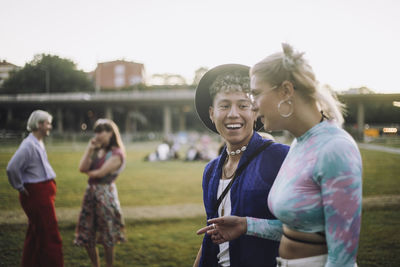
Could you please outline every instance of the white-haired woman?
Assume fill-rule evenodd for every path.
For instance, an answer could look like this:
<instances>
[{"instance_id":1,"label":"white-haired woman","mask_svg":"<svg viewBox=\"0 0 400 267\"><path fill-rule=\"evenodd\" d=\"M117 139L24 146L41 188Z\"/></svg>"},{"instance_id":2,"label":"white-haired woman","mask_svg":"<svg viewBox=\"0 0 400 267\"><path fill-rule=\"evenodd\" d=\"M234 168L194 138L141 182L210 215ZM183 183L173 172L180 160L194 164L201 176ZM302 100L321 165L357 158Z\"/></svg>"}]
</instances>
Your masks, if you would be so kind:
<instances>
[{"instance_id":1,"label":"white-haired woman","mask_svg":"<svg viewBox=\"0 0 400 267\"><path fill-rule=\"evenodd\" d=\"M272 54L251 68L251 95L255 103L255 107L262 119L266 130L289 130L295 137L288 155L284 161L269 195L268 203L269 207L278 220L269 220L246 217L227 217L210 220L214 225L200 229L199 233L207 232L212 235L213 242L219 243L236 238L244 234L281 241L279 251L278 266L341 266L355 266L360 230L362 194L362 162L358 148L352 137L340 127L343 120L340 103L328 92L319 87L311 67L303 57L303 53L296 53L291 46L283 43L283 52Z\"/></svg>"},{"instance_id":2,"label":"white-haired woman","mask_svg":"<svg viewBox=\"0 0 400 267\"><path fill-rule=\"evenodd\" d=\"M13 188L19 191L19 197L21 205L27 215L29 222L25 240L22 258L22 266L63 266L62 240L59 232L54 203L56 192L56 185L54 180L56 175L49 162L43 141L44 138L50 134L52 117L47 111L37 110L31 113L27 123L27 130L31 132L23 141L8 164L7 169L7 173L9 181Z\"/></svg>"}]
</instances>

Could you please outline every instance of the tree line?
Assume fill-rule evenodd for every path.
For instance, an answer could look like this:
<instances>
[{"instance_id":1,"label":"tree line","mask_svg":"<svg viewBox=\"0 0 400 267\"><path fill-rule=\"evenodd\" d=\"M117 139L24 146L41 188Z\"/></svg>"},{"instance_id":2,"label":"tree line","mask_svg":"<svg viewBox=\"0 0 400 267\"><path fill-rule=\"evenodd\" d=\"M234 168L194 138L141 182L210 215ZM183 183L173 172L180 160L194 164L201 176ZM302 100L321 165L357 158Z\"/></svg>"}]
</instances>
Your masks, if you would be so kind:
<instances>
[{"instance_id":1,"label":"tree line","mask_svg":"<svg viewBox=\"0 0 400 267\"><path fill-rule=\"evenodd\" d=\"M9 78L5 80L3 84L0 88L0 94L40 93L88 92L94 92L95 88L93 78L89 74L77 69L77 65L72 61L68 59L62 58L56 55L44 54L39 54L34 56L33 60L25 64L23 68L9 72ZM200 67L195 73L193 83L189 85L182 76L175 74L155 74L151 77L159 83L149 86L142 84L120 88L119 91L130 90L165 89L171 89L190 88L194 89L201 77L208 69L204 67Z\"/></svg>"},{"instance_id":2,"label":"tree line","mask_svg":"<svg viewBox=\"0 0 400 267\"><path fill-rule=\"evenodd\" d=\"M1 93L6 94L29 93L37 93L72 92L87 92L94 91L94 85L85 72L78 70L75 63L68 59L60 58L59 56L46 54L35 55L33 60L25 64L23 68L11 72L9 78L5 80L0 90Z\"/></svg>"}]
</instances>

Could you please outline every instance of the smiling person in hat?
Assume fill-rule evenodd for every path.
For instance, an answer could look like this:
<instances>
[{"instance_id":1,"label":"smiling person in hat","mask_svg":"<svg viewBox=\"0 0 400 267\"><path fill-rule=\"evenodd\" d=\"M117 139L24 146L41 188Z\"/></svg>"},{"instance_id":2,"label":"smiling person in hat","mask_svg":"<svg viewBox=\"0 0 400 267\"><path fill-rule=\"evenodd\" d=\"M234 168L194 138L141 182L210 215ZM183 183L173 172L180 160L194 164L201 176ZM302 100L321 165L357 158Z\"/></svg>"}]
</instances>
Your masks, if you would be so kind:
<instances>
[{"instance_id":1,"label":"smiling person in hat","mask_svg":"<svg viewBox=\"0 0 400 267\"><path fill-rule=\"evenodd\" d=\"M272 142L272 140L264 139L253 129L259 129L262 125L257 119L252 103L248 96L250 89L249 67L236 64L229 64L215 67L206 73L200 81L196 91L195 101L197 113L204 124L212 131L221 135L227 145L221 155L206 165L203 176L203 200L208 219L230 215L247 216L270 219L275 219L267 207L267 197L277 174L289 148L288 146ZM251 236L243 236L235 240L217 245L212 242L209 235L205 235L203 242L193 266L233 266L247 267L254 266L275 266L278 253L279 242Z\"/></svg>"}]
</instances>

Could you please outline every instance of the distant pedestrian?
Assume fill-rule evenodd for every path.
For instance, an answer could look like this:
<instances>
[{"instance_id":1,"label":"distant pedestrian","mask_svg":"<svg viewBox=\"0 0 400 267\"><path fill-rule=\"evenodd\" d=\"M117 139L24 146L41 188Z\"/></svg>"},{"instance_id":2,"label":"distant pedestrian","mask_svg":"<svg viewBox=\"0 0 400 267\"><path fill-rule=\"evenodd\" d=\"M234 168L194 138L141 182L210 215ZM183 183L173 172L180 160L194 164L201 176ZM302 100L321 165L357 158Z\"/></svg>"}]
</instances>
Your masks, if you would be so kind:
<instances>
[{"instance_id":1,"label":"distant pedestrian","mask_svg":"<svg viewBox=\"0 0 400 267\"><path fill-rule=\"evenodd\" d=\"M124 230L124 225L116 186L114 182L119 174L123 170L125 163L125 151L117 125L112 121L108 119L98 119L94 126L95 137L90 140L86 150L81 160L79 168L80 171L87 174L89 178L76 231L75 245L85 246L93 266L100 266L99 254L96 247L96 243L103 245L105 252L105 257L107 266L113 266L114 258L114 244L125 241Z\"/></svg>"},{"instance_id":2,"label":"distant pedestrian","mask_svg":"<svg viewBox=\"0 0 400 267\"><path fill-rule=\"evenodd\" d=\"M43 141L44 138L50 134L52 117L48 112L40 110L35 110L30 116L27 123L27 130L31 132L23 141L20 146L11 159L7 167L7 173L9 181L13 188L19 191L19 199L22 207L28 218L28 227L25 240L22 258L22 266L36 267L56 267L63 266L62 240L59 232L55 209L56 184L54 180L56 175L49 162Z\"/></svg>"}]
</instances>

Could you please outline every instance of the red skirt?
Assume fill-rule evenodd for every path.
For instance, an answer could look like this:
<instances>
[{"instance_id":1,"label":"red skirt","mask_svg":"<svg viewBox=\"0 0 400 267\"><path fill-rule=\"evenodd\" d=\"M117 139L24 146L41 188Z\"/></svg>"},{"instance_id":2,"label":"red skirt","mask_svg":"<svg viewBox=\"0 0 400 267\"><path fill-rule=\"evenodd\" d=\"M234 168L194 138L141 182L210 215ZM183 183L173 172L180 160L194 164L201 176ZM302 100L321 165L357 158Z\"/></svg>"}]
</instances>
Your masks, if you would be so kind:
<instances>
[{"instance_id":1,"label":"red skirt","mask_svg":"<svg viewBox=\"0 0 400 267\"><path fill-rule=\"evenodd\" d=\"M29 222L24 245L22 260L22 266L37 267L55 267L64 266L63 261L62 242L58 227L54 204L56 192L56 185L54 180L45 181L45 182L26 184L24 185L30 196L20 193L19 197L21 205L28 218Z\"/></svg>"}]
</instances>

